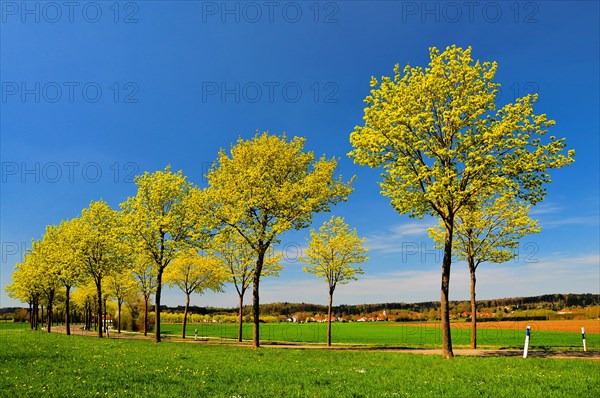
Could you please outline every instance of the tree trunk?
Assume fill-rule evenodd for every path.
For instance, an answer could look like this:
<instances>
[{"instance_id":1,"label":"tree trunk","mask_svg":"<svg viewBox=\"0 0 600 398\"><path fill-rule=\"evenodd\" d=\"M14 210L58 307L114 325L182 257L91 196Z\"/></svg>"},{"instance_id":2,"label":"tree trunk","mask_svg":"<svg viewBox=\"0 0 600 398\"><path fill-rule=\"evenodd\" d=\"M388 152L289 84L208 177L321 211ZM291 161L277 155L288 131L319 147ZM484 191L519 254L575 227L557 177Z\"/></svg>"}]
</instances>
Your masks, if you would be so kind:
<instances>
[{"instance_id":1,"label":"tree trunk","mask_svg":"<svg viewBox=\"0 0 600 398\"><path fill-rule=\"evenodd\" d=\"M148 304L149 298L148 296L144 296L145 305L144 316L144 336L147 336L148 328Z\"/></svg>"},{"instance_id":2,"label":"tree trunk","mask_svg":"<svg viewBox=\"0 0 600 398\"><path fill-rule=\"evenodd\" d=\"M471 290L470 294L471 304L471 324L471 348L476 350L477 346L477 316L476 293L475 289L476 285L476 269L473 263L472 259L468 259L471 279Z\"/></svg>"},{"instance_id":3,"label":"tree trunk","mask_svg":"<svg viewBox=\"0 0 600 398\"><path fill-rule=\"evenodd\" d=\"M441 317L442 339L442 355L446 358L453 358L453 354L451 338L449 311L449 291L450 273L452 252L453 232L453 221L448 224L447 222L442 269L441 298Z\"/></svg>"},{"instance_id":4,"label":"tree trunk","mask_svg":"<svg viewBox=\"0 0 600 398\"><path fill-rule=\"evenodd\" d=\"M34 296L33 300L32 319L32 326L34 330L38 330L38 320L39 302L39 298L35 296Z\"/></svg>"},{"instance_id":5,"label":"tree trunk","mask_svg":"<svg viewBox=\"0 0 600 398\"><path fill-rule=\"evenodd\" d=\"M331 322L332 310L333 294L333 290L330 290L329 294L328 313L328 324L327 341L327 345L331 347Z\"/></svg>"},{"instance_id":6,"label":"tree trunk","mask_svg":"<svg viewBox=\"0 0 600 398\"><path fill-rule=\"evenodd\" d=\"M54 291L52 290L48 295L47 316L47 332L49 333L51 332L52 320L52 312L54 295Z\"/></svg>"},{"instance_id":7,"label":"tree trunk","mask_svg":"<svg viewBox=\"0 0 600 398\"><path fill-rule=\"evenodd\" d=\"M103 333L102 312L102 303L103 305L102 296L101 281L97 281L96 283L97 291L97 300L98 298L97 305L98 305L97 310L97 325L98 337L101 338L103 337Z\"/></svg>"},{"instance_id":8,"label":"tree trunk","mask_svg":"<svg viewBox=\"0 0 600 398\"><path fill-rule=\"evenodd\" d=\"M103 303L104 313L104 322L102 326L103 326L106 332L106 336L108 337L109 335L108 330L107 305L107 298L105 295Z\"/></svg>"},{"instance_id":9,"label":"tree trunk","mask_svg":"<svg viewBox=\"0 0 600 398\"><path fill-rule=\"evenodd\" d=\"M157 279L157 283L155 295L155 342L161 342L160 329L160 302L162 286L162 280L163 268L161 267L158 272Z\"/></svg>"},{"instance_id":10,"label":"tree trunk","mask_svg":"<svg viewBox=\"0 0 600 398\"><path fill-rule=\"evenodd\" d=\"M34 298L33 307L33 316L32 320L33 324L33 329L36 330L37 330L38 311L39 311L38 304L38 299L36 298Z\"/></svg>"},{"instance_id":11,"label":"tree trunk","mask_svg":"<svg viewBox=\"0 0 600 398\"><path fill-rule=\"evenodd\" d=\"M71 333L70 328L70 286L64 286L66 287L66 291L65 312L66 333L68 335L72 334Z\"/></svg>"},{"instance_id":12,"label":"tree trunk","mask_svg":"<svg viewBox=\"0 0 600 398\"><path fill-rule=\"evenodd\" d=\"M190 300L190 294L188 293L186 293L186 301L184 311L183 321L182 330L182 339L185 339L186 333L187 318Z\"/></svg>"},{"instance_id":13,"label":"tree trunk","mask_svg":"<svg viewBox=\"0 0 600 398\"><path fill-rule=\"evenodd\" d=\"M28 302L29 312L29 317L30 329L33 329L33 300L32 300Z\"/></svg>"},{"instance_id":14,"label":"tree trunk","mask_svg":"<svg viewBox=\"0 0 600 398\"><path fill-rule=\"evenodd\" d=\"M92 304L89 299L86 302L86 319L87 317L86 324L86 330L91 330L93 320L91 319L93 318L92 313Z\"/></svg>"},{"instance_id":15,"label":"tree trunk","mask_svg":"<svg viewBox=\"0 0 600 398\"><path fill-rule=\"evenodd\" d=\"M253 278L253 344L253 348L260 348L260 318L259 295L259 287L260 277L262 270L266 248L259 251Z\"/></svg>"},{"instance_id":16,"label":"tree trunk","mask_svg":"<svg viewBox=\"0 0 600 398\"><path fill-rule=\"evenodd\" d=\"M243 291L239 296L239 316L238 337L238 342L242 342L243 326Z\"/></svg>"},{"instance_id":17,"label":"tree trunk","mask_svg":"<svg viewBox=\"0 0 600 398\"><path fill-rule=\"evenodd\" d=\"M34 318L35 330L37 331L39 327L39 306L40 308L39 299L39 294L35 299L35 311Z\"/></svg>"},{"instance_id":18,"label":"tree trunk","mask_svg":"<svg viewBox=\"0 0 600 398\"><path fill-rule=\"evenodd\" d=\"M39 312L41 312L40 316L39 320L40 319L43 325L44 315L44 307L42 304L40 307L41 311Z\"/></svg>"},{"instance_id":19,"label":"tree trunk","mask_svg":"<svg viewBox=\"0 0 600 398\"><path fill-rule=\"evenodd\" d=\"M118 334L122 333L121 332L121 312L123 301L123 300L118 298L117 300L118 306Z\"/></svg>"}]
</instances>

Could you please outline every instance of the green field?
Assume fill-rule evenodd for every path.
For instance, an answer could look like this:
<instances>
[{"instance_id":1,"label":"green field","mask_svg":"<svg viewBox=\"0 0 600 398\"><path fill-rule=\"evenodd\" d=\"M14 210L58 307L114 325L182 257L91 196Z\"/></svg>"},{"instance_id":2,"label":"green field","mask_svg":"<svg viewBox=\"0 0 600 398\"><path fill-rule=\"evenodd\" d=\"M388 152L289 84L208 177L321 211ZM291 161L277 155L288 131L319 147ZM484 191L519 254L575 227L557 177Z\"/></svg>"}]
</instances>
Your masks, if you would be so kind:
<instances>
[{"instance_id":1,"label":"green field","mask_svg":"<svg viewBox=\"0 0 600 398\"><path fill-rule=\"evenodd\" d=\"M437 348L441 346L441 332L439 325L411 324L402 324L386 322L376 323L370 322L356 323L332 323L332 339L334 343L419 347L424 348ZM289 323L261 323L261 341L305 343L322 343L326 341L327 325L323 323L309 323L305 324ZM490 329L484 324L478 328L478 345L483 348L519 348L523 346L525 334L522 330L510 330ZM582 349L581 333L574 333L539 331L532 332L530 348L535 349L557 348L570 349ZM238 325L229 323L200 323L186 326L186 335L192 338L197 327L199 336L222 339L237 339ZM470 342L470 329L452 329L453 346L457 347L468 346ZM180 336L181 332L181 324L161 324L161 332ZM588 350L600 350L600 335L587 333ZM252 324L244 324L243 335L245 339L252 339Z\"/></svg>"},{"instance_id":2,"label":"green field","mask_svg":"<svg viewBox=\"0 0 600 398\"><path fill-rule=\"evenodd\" d=\"M501 357L458 357L449 361L437 356L365 351L338 351L266 348L255 350L243 347L165 342L158 345L148 340L106 339L35 332L22 328L10 328L3 326L0 330L0 397L285 397L383 397L404 396L427 397L452 396L492 396L505 397L517 395L547 397L562 397L566 396L593 397L600 396L599 362L583 360Z\"/></svg>"}]
</instances>

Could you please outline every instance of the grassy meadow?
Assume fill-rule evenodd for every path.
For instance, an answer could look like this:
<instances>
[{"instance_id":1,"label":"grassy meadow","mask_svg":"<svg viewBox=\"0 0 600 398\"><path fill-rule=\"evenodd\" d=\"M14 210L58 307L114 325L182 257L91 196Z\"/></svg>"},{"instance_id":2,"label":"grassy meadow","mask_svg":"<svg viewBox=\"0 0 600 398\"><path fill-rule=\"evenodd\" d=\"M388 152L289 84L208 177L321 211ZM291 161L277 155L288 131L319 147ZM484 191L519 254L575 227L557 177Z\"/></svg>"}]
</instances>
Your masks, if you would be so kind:
<instances>
[{"instance_id":1,"label":"grassy meadow","mask_svg":"<svg viewBox=\"0 0 600 398\"><path fill-rule=\"evenodd\" d=\"M382 322L356 322L352 323L332 323L332 342L342 344L363 344L387 346L400 346L424 348L439 348L441 344L441 330L438 324L425 324ZM261 340L267 342L322 343L326 342L327 328L326 323L266 323L261 325ZM572 333L537 330L535 322L530 322L532 326L530 349L557 349L578 350L582 348L581 333ZM494 329L483 323L478 326L478 346L482 348L523 348L525 335L524 326L523 330ZM225 323L203 323L199 324L187 324L186 336L193 338L196 327L199 336L226 340L237 339L238 328L237 324ZM453 346L458 347L468 347L470 342L470 328L453 328L452 332ZM600 350L600 335L587 333L587 346L589 350ZM161 324L161 332L181 336L181 324ZM246 322L243 329L243 339L252 339L252 325Z\"/></svg>"},{"instance_id":2,"label":"grassy meadow","mask_svg":"<svg viewBox=\"0 0 600 398\"><path fill-rule=\"evenodd\" d=\"M5 324L0 327L0 397L301 397L397 397L401 396L432 397L496 396L591 397L600 396L599 362L587 360L507 357L458 357L448 361L436 355L417 355L389 352L262 348L256 351L246 347L168 342L156 344L148 340L108 339L38 332Z\"/></svg>"}]
</instances>

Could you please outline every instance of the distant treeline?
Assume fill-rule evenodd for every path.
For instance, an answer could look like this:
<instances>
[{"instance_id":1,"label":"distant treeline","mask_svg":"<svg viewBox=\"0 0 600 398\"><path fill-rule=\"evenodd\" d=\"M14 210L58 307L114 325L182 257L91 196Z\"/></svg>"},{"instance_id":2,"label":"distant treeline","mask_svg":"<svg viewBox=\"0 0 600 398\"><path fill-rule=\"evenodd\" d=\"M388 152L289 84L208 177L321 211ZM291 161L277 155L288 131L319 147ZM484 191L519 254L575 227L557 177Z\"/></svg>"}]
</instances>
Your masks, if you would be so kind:
<instances>
[{"instance_id":1,"label":"distant treeline","mask_svg":"<svg viewBox=\"0 0 600 398\"><path fill-rule=\"evenodd\" d=\"M18 310L22 309L22 307L2 307L4 308L0 308L0 315L10 314L11 315L15 313Z\"/></svg>"},{"instance_id":2,"label":"distant treeline","mask_svg":"<svg viewBox=\"0 0 600 398\"><path fill-rule=\"evenodd\" d=\"M586 307L600 304L600 294L549 294L537 296L507 298L477 301L480 309L488 308L492 309L496 308L513 307L523 310L540 308L554 310L558 310L570 307ZM334 306L334 313L342 315L359 315L394 310L404 310L422 313L437 309L441 306L439 300L419 303L384 303ZM284 302L280 303L261 304L261 315L290 315L302 312L313 313L327 313L327 306L323 305L304 303L293 303ZM232 314L237 313L237 308L223 308L190 306L190 312L203 315L222 314ZM466 301L450 301L451 308L458 308L470 303ZM170 312L183 312L184 306L171 307L163 306L164 310ZM250 305L244 308L249 313Z\"/></svg>"},{"instance_id":3,"label":"distant treeline","mask_svg":"<svg viewBox=\"0 0 600 398\"><path fill-rule=\"evenodd\" d=\"M311 312L315 313L322 312L327 312L327 306L323 305L303 303L281 303L261 304L260 306L262 315L284 315L293 314L299 312ZM202 315L227 314L238 314L238 308L199 307L197 306L189 306L189 312ZM184 312L184 306L171 307L165 306L161 306L161 310L168 312ZM245 306L245 311L250 312L251 306Z\"/></svg>"},{"instance_id":4,"label":"distant treeline","mask_svg":"<svg viewBox=\"0 0 600 398\"><path fill-rule=\"evenodd\" d=\"M600 294L549 294L537 296L507 298L478 301L479 311L509 308L523 310L542 309L556 311L566 308L577 307L583 308L600 304ZM398 310L421 313L438 310L440 306L439 300L419 303L384 303L334 306L334 313L338 315L353 316L394 311ZM323 305L306 303L294 303L282 302L282 303L261 304L261 315L290 316L301 313L310 314L327 313L327 306ZM217 315L221 314L232 315L237 314L237 308L225 308L190 306L189 310L191 314L208 315ZM23 309L19 307L0 308L0 319L12 319L14 314ZM450 301L451 310L462 312L461 311L470 309L468 301ZM161 306L162 312L183 313L185 307L181 306L174 307ZM245 306L245 313L250 315L251 307Z\"/></svg>"}]
</instances>

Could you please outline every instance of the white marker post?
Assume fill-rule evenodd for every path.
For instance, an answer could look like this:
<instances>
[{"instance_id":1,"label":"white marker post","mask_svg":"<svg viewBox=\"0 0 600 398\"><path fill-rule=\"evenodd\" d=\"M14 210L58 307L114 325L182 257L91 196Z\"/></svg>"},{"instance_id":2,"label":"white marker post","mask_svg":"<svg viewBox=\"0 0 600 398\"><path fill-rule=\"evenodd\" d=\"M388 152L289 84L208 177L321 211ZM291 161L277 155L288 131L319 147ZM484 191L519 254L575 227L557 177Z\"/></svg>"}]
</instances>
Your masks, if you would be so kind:
<instances>
[{"instance_id":1,"label":"white marker post","mask_svg":"<svg viewBox=\"0 0 600 398\"><path fill-rule=\"evenodd\" d=\"M583 343L583 349L585 353L587 351L586 342L585 331L584 327L581 328Z\"/></svg>"},{"instance_id":2,"label":"white marker post","mask_svg":"<svg viewBox=\"0 0 600 398\"><path fill-rule=\"evenodd\" d=\"M530 339L530 335L531 327L527 325L525 342L524 349L523 358L527 358L529 345Z\"/></svg>"}]
</instances>

